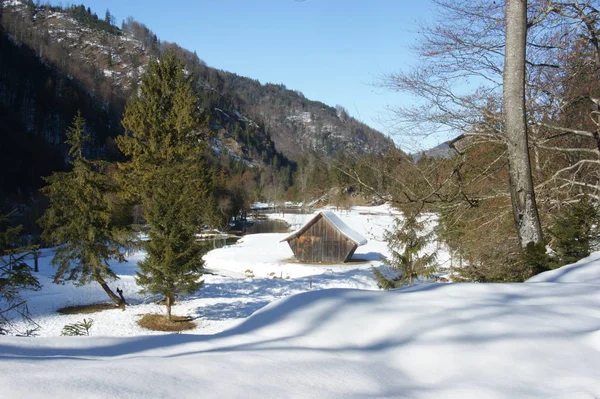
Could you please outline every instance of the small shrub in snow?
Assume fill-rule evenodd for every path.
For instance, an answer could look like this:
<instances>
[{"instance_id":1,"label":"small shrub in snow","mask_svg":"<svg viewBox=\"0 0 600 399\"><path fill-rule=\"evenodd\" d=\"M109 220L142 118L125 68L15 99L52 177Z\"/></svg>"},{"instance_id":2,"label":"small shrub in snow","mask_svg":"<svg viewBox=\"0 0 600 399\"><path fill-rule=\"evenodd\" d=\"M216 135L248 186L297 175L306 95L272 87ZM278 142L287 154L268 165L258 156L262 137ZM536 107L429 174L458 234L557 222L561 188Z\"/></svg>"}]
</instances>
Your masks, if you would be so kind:
<instances>
[{"instance_id":1,"label":"small shrub in snow","mask_svg":"<svg viewBox=\"0 0 600 399\"><path fill-rule=\"evenodd\" d=\"M279 276L274 272L270 272L267 276L272 279L290 279L290 278L289 274L286 274L285 278L282 273L281 271Z\"/></svg>"},{"instance_id":2,"label":"small shrub in snow","mask_svg":"<svg viewBox=\"0 0 600 399\"><path fill-rule=\"evenodd\" d=\"M372 267L372 271L375 279L379 288L384 290L388 290L397 288L401 287L405 285L405 283L397 278L389 278L382 273L378 268Z\"/></svg>"},{"instance_id":3,"label":"small shrub in snow","mask_svg":"<svg viewBox=\"0 0 600 399\"><path fill-rule=\"evenodd\" d=\"M93 319L83 319L83 321L65 325L61 333L62 336L90 336L90 330L93 324Z\"/></svg>"}]
</instances>

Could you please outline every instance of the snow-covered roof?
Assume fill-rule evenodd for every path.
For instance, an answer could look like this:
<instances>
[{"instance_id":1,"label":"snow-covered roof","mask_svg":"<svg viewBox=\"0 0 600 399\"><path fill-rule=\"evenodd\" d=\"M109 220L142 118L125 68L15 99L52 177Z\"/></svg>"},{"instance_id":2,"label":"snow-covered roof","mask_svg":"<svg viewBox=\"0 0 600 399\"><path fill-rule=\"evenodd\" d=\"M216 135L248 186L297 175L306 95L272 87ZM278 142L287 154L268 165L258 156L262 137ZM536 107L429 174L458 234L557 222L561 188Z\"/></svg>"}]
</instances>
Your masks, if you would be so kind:
<instances>
[{"instance_id":1,"label":"snow-covered roof","mask_svg":"<svg viewBox=\"0 0 600 399\"><path fill-rule=\"evenodd\" d=\"M334 212L325 210L327 211L320 211L315 217L310 220L303 226L299 229L282 240L283 241L288 241L301 235L305 231L314 223L315 219L321 216L325 218L338 230L345 236L360 246L367 244L367 239L360 234L349 227L337 216Z\"/></svg>"}]
</instances>

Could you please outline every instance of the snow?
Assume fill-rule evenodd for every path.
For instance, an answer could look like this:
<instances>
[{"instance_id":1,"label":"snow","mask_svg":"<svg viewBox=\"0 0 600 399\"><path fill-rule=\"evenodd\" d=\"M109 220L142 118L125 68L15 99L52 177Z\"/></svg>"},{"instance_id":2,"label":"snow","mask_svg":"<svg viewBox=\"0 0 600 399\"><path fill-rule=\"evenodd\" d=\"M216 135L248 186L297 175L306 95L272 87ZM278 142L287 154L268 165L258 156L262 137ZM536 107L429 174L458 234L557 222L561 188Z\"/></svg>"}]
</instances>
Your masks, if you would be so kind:
<instances>
[{"instance_id":1,"label":"snow","mask_svg":"<svg viewBox=\"0 0 600 399\"><path fill-rule=\"evenodd\" d=\"M354 254L361 262L336 265L303 265L292 261L288 244L278 242L285 234L248 235L235 245L213 250L205 256L206 265L214 274L205 276L206 287L175 305L174 313L194 316L200 327L185 334L148 333L135 324L140 314L161 311L154 298L139 294L133 278L141 251L130 255L127 263L113 266L122 279L117 284L133 304L126 309L79 316L60 316L54 312L58 307L105 299L102 291L94 286L51 285L50 250L44 250L40 262L43 291L28 294L30 308L43 328L38 338L0 337L0 384L3 398L80 397L195 397L218 398L238 397L361 398L365 397L454 398L592 398L600 396L600 292L600 252L569 266L536 276L525 284L428 284L386 292L377 290L369 271L387 252L382 236L384 229L391 227L396 213L386 206L357 208L342 213L342 219L370 240ZM91 337L57 337L63 325L85 317L95 319ZM286 220L295 229L314 216L288 213L269 216Z\"/></svg>"},{"instance_id":2,"label":"snow","mask_svg":"<svg viewBox=\"0 0 600 399\"><path fill-rule=\"evenodd\" d=\"M216 333L232 326L274 300L307 291L330 288L356 288L377 290L377 285L372 277L371 266L381 266L380 258L387 256L387 248L383 240L383 231L392 225L393 216L387 207L369 209L376 214L367 215L363 207L344 212L344 217L364 235L370 238L368 245L360 247L353 256L354 261L349 264L307 265L296 262L287 243L279 243L288 234L255 234L245 236L235 244L210 251L205 257L205 266L212 273L204 276L205 286L195 294L178 301L173 309L174 314L189 315L195 318L199 326L190 333L199 334ZM164 312L164 307L154 303L161 298L140 294L134 278L137 267L136 263L146 255L142 250L129 255L125 263L112 262L111 266L120 279L110 284L113 289L120 288L131 305L124 310L112 310L90 315L60 315L55 311L63 307L108 301L105 292L96 284L79 287L71 283L60 285L53 284L51 277L55 270L51 265L52 250L44 250L39 262L40 272L38 277L43 285L42 291L25 293L30 309L41 328L37 333L40 337L59 336L65 324L81 321L84 317L94 319L91 335L114 336L134 336L150 333L140 328L136 322L141 314ZM314 216L310 214L267 214L272 218L282 219L295 229ZM16 323L19 330L24 331L28 326L22 323Z\"/></svg>"},{"instance_id":3,"label":"snow","mask_svg":"<svg viewBox=\"0 0 600 399\"><path fill-rule=\"evenodd\" d=\"M595 252L589 256L573 264L564 266L560 268L542 273L532 277L526 282L548 282L571 283L595 283L600 284L600 252Z\"/></svg>"},{"instance_id":4,"label":"snow","mask_svg":"<svg viewBox=\"0 0 600 399\"><path fill-rule=\"evenodd\" d=\"M4 337L0 343L0 380L4 397L208 397L303 397L340 398L383 397L438 398L508 398L521 397L592 398L600 395L600 291L597 284L540 283L536 284L450 284L426 285L388 292L341 289L312 291L288 297L267 305L233 328L217 334L195 335L188 334L123 338L91 337L74 338L62 337L27 339Z\"/></svg>"},{"instance_id":5,"label":"snow","mask_svg":"<svg viewBox=\"0 0 600 399\"><path fill-rule=\"evenodd\" d=\"M7 7L11 6L13 7L18 6L23 4L21 0L6 0L2 3L3 7Z\"/></svg>"},{"instance_id":6,"label":"snow","mask_svg":"<svg viewBox=\"0 0 600 399\"><path fill-rule=\"evenodd\" d=\"M294 121L298 120L304 123L308 123L312 122L312 117L310 112L300 112L299 114L293 115L288 116L287 119L290 120Z\"/></svg>"},{"instance_id":7,"label":"snow","mask_svg":"<svg viewBox=\"0 0 600 399\"><path fill-rule=\"evenodd\" d=\"M232 119L230 115L229 115L223 110L219 108L216 107L213 109L223 114L226 118L231 119Z\"/></svg>"},{"instance_id":8,"label":"snow","mask_svg":"<svg viewBox=\"0 0 600 399\"><path fill-rule=\"evenodd\" d=\"M330 211L323 211L319 213L324 217L328 219L340 232L360 246L367 244L367 239L346 225L334 212Z\"/></svg>"},{"instance_id":9,"label":"snow","mask_svg":"<svg viewBox=\"0 0 600 399\"><path fill-rule=\"evenodd\" d=\"M367 244L367 239L360 234L353 230L349 227L333 212L329 210L321 211L298 230L284 238L282 241L288 241L299 236L308 228L308 224L312 222L312 220L320 215L330 221L332 224L338 230L345 236L356 243L357 245L361 246Z\"/></svg>"},{"instance_id":10,"label":"snow","mask_svg":"<svg viewBox=\"0 0 600 399\"><path fill-rule=\"evenodd\" d=\"M275 203L273 202L256 202L251 205L251 209L256 210L261 210L272 209L275 207Z\"/></svg>"}]
</instances>

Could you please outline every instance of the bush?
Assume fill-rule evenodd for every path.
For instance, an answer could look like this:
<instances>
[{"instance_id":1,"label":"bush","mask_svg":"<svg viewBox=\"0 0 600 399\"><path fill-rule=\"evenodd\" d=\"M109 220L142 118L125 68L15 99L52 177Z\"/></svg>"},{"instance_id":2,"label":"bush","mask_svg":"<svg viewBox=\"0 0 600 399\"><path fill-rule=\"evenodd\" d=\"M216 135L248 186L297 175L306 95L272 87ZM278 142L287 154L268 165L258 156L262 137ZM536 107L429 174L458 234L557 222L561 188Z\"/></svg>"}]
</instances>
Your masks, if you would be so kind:
<instances>
[{"instance_id":1,"label":"bush","mask_svg":"<svg viewBox=\"0 0 600 399\"><path fill-rule=\"evenodd\" d=\"M376 279L378 287L383 290L389 290L399 288L407 284L403 281L395 279L389 278L382 273L378 268L372 267L372 271L375 279Z\"/></svg>"},{"instance_id":2,"label":"bush","mask_svg":"<svg viewBox=\"0 0 600 399\"><path fill-rule=\"evenodd\" d=\"M543 242L539 243L529 242L526 247L523 254L523 260L529 272L530 276L536 275L549 269L549 265L550 259L546 251L546 244Z\"/></svg>"},{"instance_id":3,"label":"bush","mask_svg":"<svg viewBox=\"0 0 600 399\"><path fill-rule=\"evenodd\" d=\"M554 217L552 225L549 229L549 233L551 237L550 245L556 251L557 259L551 265L552 269L558 267L575 262L590 255L592 247L597 240L598 232L599 215L595 204L591 202L588 198L584 198L564 210L561 215Z\"/></svg>"},{"instance_id":4,"label":"bush","mask_svg":"<svg viewBox=\"0 0 600 399\"><path fill-rule=\"evenodd\" d=\"M84 321L65 325L61 333L62 336L90 336L90 330L93 324L93 319L82 319Z\"/></svg>"}]
</instances>

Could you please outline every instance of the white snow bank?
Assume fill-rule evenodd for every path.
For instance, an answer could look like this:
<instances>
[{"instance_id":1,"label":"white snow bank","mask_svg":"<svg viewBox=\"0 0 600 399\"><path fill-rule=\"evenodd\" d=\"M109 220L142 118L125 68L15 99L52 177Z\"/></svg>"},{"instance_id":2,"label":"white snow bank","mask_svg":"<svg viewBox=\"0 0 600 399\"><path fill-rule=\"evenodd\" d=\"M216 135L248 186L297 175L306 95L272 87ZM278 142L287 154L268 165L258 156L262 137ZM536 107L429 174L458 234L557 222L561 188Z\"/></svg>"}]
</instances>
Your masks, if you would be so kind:
<instances>
[{"instance_id":1,"label":"white snow bank","mask_svg":"<svg viewBox=\"0 0 600 399\"><path fill-rule=\"evenodd\" d=\"M0 382L3 397L194 397L217 398L240 397L294 397L345 398L376 397L443 398L549 398L591 398L600 396L600 291L597 284L464 284L430 285L390 292L337 289L308 292L283 299L266 306L233 329L214 335L170 335L127 338L62 337L31 339L4 337L0 342Z\"/></svg>"},{"instance_id":2,"label":"white snow bank","mask_svg":"<svg viewBox=\"0 0 600 399\"><path fill-rule=\"evenodd\" d=\"M557 269L544 272L530 278L527 282L548 282L571 283L600 283L600 252L594 252L588 257L584 258L573 264L563 266Z\"/></svg>"}]
</instances>

